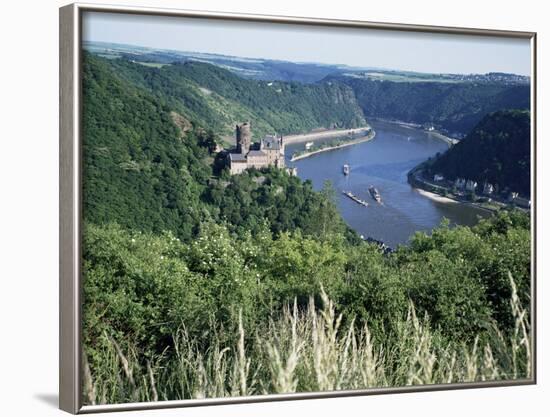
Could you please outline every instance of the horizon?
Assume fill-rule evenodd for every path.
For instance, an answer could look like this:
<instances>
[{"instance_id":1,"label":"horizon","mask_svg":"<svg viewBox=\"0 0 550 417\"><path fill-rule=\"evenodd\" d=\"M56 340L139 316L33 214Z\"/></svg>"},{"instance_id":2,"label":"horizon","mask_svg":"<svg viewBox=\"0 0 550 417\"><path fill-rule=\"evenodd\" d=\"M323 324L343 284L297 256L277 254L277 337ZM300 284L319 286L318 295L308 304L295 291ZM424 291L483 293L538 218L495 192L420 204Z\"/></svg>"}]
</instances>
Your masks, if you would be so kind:
<instances>
[{"instance_id":1,"label":"horizon","mask_svg":"<svg viewBox=\"0 0 550 417\"><path fill-rule=\"evenodd\" d=\"M378 69L435 74L482 74L497 72L527 76L531 76L531 48L529 39L491 37L474 35L455 35L439 33L408 32L380 29L352 28L265 22L250 22L196 18L99 12L85 12L83 16L82 38L83 42L102 42L182 52L214 54L243 58L269 60L326 65L336 65L367 69Z\"/></svg>"},{"instance_id":2,"label":"horizon","mask_svg":"<svg viewBox=\"0 0 550 417\"><path fill-rule=\"evenodd\" d=\"M171 49L151 47L143 45L127 43L121 43L105 41L97 41L83 40L83 43L110 44L111 45L148 49L155 51L168 52L175 52L185 54L199 54L230 58L244 59L252 61L255 60L267 61L286 62L295 64L306 65L332 66L341 67L346 67L356 71L370 71L375 70L391 72L406 72L415 74L434 75L485 75L493 73L504 73L502 74L521 76L531 78L530 74L526 75L510 72L495 71L483 72L460 73L444 72L429 72L409 70L398 68L378 67L374 66L366 67L357 66L341 63L331 63L308 61L294 61L262 57L241 56L219 53L213 53L194 50L185 50Z\"/></svg>"}]
</instances>

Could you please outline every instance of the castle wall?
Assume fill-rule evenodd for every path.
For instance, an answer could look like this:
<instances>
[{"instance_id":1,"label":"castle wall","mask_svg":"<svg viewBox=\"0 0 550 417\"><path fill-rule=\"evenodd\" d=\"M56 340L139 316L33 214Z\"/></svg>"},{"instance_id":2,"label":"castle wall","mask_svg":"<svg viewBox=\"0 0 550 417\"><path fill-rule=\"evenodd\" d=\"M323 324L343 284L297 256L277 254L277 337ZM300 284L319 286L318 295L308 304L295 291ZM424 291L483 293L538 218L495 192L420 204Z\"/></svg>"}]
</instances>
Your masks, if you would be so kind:
<instances>
[{"instance_id":1,"label":"castle wall","mask_svg":"<svg viewBox=\"0 0 550 417\"><path fill-rule=\"evenodd\" d=\"M284 154L283 154L279 151L270 151L268 155L268 163L269 165L273 165L280 168L284 167Z\"/></svg>"},{"instance_id":2,"label":"castle wall","mask_svg":"<svg viewBox=\"0 0 550 417\"><path fill-rule=\"evenodd\" d=\"M237 162L239 163L232 162L230 165L230 174L233 175L240 174L245 171L248 167L248 164L245 162Z\"/></svg>"},{"instance_id":3,"label":"castle wall","mask_svg":"<svg viewBox=\"0 0 550 417\"><path fill-rule=\"evenodd\" d=\"M269 164L267 155L263 155L265 156L249 156L247 159L247 164L249 168L258 168L256 169L267 167Z\"/></svg>"}]
</instances>

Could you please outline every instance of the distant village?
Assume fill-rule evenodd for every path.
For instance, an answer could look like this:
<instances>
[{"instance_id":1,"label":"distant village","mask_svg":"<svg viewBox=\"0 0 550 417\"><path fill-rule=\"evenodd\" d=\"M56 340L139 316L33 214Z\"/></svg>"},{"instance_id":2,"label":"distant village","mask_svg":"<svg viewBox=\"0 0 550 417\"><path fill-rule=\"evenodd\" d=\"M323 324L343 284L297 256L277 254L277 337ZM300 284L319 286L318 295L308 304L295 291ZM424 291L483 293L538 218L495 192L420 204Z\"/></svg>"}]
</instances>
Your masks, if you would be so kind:
<instances>
[{"instance_id":1,"label":"distant village","mask_svg":"<svg viewBox=\"0 0 550 417\"><path fill-rule=\"evenodd\" d=\"M483 74L440 74L442 77L458 81L482 82L487 83L499 83L511 85L520 84L528 84L530 81L530 77L521 75L495 72Z\"/></svg>"},{"instance_id":2,"label":"distant village","mask_svg":"<svg viewBox=\"0 0 550 417\"><path fill-rule=\"evenodd\" d=\"M480 184L475 180L464 178L457 178L453 180L446 179L442 174L436 174L429 178L425 177L423 169L418 169L410 172L408 176L409 183L415 187L430 191L459 200L467 200L478 203L485 204L484 207L490 208L492 203L495 207L506 205L512 205L524 209L530 209L531 205L531 201L527 198L520 196L518 192L508 190L508 188L498 193L498 186L487 182Z\"/></svg>"}]
</instances>

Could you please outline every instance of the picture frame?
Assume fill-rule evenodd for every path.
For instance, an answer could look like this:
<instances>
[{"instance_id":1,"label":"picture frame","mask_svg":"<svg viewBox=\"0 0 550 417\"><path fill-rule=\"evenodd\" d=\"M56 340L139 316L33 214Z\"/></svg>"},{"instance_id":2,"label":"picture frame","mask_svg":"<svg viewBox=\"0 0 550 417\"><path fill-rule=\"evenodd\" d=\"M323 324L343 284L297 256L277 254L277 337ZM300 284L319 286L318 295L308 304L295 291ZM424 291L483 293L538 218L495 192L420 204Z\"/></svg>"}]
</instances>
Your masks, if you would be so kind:
<instances>
[{"instance_id":1,"label":"picture frame","mask_svg":"<svg viewBox=\"0 0 550 417\"><path fill-rule=\"evenodd\" d=\"M536 383L536 253L536 227L537 215L536 192L536 132L537 122L536 95L537 87L536 60L537 40L536 33L498 30L446 27L279 16L132 7L74 3L60 8L60 162L59 205L60 209L59 250L59 293L60 297L59 312L59 408L73 414L80 414L111 411L140 410L155 408L172 408L274 401L282 401L334 397L342 397L427 391L527 385ZM530 41L530 139L531 205L529 209L530 217L531 239L529 321L531 332L529 378L522 378L452 383L378 387L311 392L297 392L285 394L264 394L230 397L139 402L128 402L113 404L90 405L83 402L83 380L85 372L82 351L83 290L82 286L83 266L83 135L82 131L83 117L82 77L83 71L83 40L82 33L84 13L106 13L142 16L175 17L260 24L265 23L298 25L302 27L382 30L400 33L440 34L491 37L502 39L521 39Z\"/></svg>"}]
</instances>

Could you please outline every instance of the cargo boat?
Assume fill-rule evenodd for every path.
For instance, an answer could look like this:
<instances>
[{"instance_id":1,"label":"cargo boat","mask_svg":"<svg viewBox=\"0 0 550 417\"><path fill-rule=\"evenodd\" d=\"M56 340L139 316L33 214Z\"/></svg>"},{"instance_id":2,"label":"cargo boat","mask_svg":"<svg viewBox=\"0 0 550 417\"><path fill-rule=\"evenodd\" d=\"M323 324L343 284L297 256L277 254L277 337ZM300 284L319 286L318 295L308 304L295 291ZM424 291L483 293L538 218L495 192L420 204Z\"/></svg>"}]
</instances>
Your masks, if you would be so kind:
<instances>
[{"instance_id":1,"label":"cargo boat","mask_svg":"<svg viewBox=\"0 0 550 417\"><path fill-rule=\"evenodd\" d=\"M342 194L346 195L349 198L359 204L365 207L368 207L368 202L359 198L350 191L342 191Z\"/></svg>"},{"instance_id":2,"label":"cargo boat","mask_svg":"<svg viewBox=\"0 0 550 417\"><path fill-rule=\"evenodd\" d=\"M381 203L381 198L380 194L377 189L373 186L371 185L368 190L371 195L373 199L379 203Z\"/></svg>"}]
</instances>

